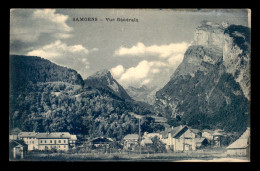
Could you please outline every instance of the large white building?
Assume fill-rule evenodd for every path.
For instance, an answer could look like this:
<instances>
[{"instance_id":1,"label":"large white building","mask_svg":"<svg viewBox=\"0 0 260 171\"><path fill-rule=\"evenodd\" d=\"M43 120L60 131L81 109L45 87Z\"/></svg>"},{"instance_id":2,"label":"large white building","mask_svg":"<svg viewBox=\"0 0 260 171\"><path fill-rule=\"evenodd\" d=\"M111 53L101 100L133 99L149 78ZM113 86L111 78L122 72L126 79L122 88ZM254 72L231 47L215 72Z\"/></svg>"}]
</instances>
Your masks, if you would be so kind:
<instances>
[{"instance_id":1,"label":"large white building","mask_svg":"<svg viewBox=\"0 0 260 171\"><path fill-rule=\"evenodd\" d=\"M35 149L42 150L50 150L54 149L62 151L67 151L70 147L75 146L75 139L76 135L71 135L70 133L66 132L58 132L46 133L26 132L22 132L18 134L18 139L24 140L24 141L28 146L28 151L37 150Z\"/></svg>"}]
</instances>

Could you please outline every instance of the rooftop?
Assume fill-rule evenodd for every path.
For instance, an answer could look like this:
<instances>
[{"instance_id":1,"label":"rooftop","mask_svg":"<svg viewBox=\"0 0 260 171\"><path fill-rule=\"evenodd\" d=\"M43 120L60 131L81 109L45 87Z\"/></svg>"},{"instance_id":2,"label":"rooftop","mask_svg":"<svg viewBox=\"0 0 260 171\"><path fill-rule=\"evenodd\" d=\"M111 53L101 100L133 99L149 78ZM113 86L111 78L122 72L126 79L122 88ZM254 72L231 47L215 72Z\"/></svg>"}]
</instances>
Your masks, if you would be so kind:
<instances>
[{"instance_id":1,"label":"rooftop","mask_svg":"<svg viewBox=\"0 0 260 171\"><path fill-rule=\"evenodd\" d=\"M95 144L100 143L109 143L114 141L110 138L102 137L95 137L97 138L93 138L92 140L89 140Z\"/></svg>"},{"instance_id":2,"label":"rooftop","mask_svg":"<svg viewBox=\"0 0 260 171\"><path fill-rule=\"evenodd\" d=\"M52 133L38 133L36 136L36 138L71 138L71 134L67 132L54 132Z\"/></svg>"},{"instance_id":3,"label":"rooftop","mask_svg":"<svg viewBox=\"0 0 260 171\"><path fill-rule=\"evenodd\" d=\"M148 133L143 136L145 137L152 138L156 136L160 137L159 136L160 133Z\"/></svg>"},{"instance_id":4,"label":"rooftop","mask_svg":"<svg viewBox=\"0 0 260 171\"><path fill-rule=\"evenodd\" d=\"M248 139L242 138L244 139L239 139L237 140L227 147L227 149L231 149L246 148L248 145Z\"/></svg>"},{"instance_id":5,"label":"rooftop","mask_svg":"<svg viewBox=\"0 0 260 171\"><path fill-rule=\"evenodd\" d=\"M206 138L195 138L195 142L198 143L202 143Z\"/></svg>"},{"instance_id":6,"label":"rooftop","mask_svg":"<svg viewBox=\"0 0 260 171\"><path fill-rule=\"evenodd\" d=\"M248 129L241 135L239 139L238 139L230 145L226 148L228 149L232 149L245 148L249 145L250 132L250 128L246 128Z\"/></svg>"},{"instance_id":7,"label":"rooftop","mask_svg":"<svg viewBox=\"0 0 260 171\"><path fill-rule=\"evenodd\" d=\"M38 134L35 132L20 132L18 135L19 138L24 137L31 137L31 138L36 136Z\"/></svg>"},{"instance_id":8,"label":"rooftop","mask_svg":"<svg viewBox=\"0 0 260 171\"><path fill-rule=\"evenodd\" d=\"M182 135L182 133L186 132L187 129L188 131L188 127L184 125L180 125L180 126L170 128L162 132L161 133L163 139L168 138L168 133L171 133L172 137L177 138L181 135Z\"/></svg>"},{"instance_id":9,"label":"rooftop","mask_svg":"<svg viewBox=\"0 0 260 171\"><path fill-rule=\"evenodd\" d=\"M77 140L77 136L75 135L71 135L71 138L69 139L73 140Z\"/></svg>"},{"instance_id":10,"label":"rooftop","mask_svg":"<svg viewBox=\"0 0 260 171\"><path fill-rule=\"evenodd\" d=\"M191 132L195 133L196 134L200 133L201 131L197 129L191 129L190 127Z\"/></svg>"},{"instance_id":11,"label":"rooftop","mask_svg":"<svg viewBox=\"0 0 260 171\"><path fill-rule=\"evenodd\" d=\"M144 144L152 144L153 143L151 139L150 138L146 138L142 140L141 143Z\"/></svg>"},{"instance_id":12,"label":"rooftop","mask_svg":"<svg viewBox=\"0 0 260 171\"><path fill-rule=\"evenodd\" d=\"M181 125L180 126L172 128L171 132L172 136L172 137L177 138L181 135L183 135L181 133L187 132L185 131L189 128L187 126Z\"/></svg>"},{"instance_id":13,"label":"rooftop","mask_svg":"<svg viewBox=\"0 0 260 171\"><path fill-rule=\"evenodd\" d=\"M124 140L129 139L127 140L132 139L138 139L139 137L139 135L137 134L129 134L127 135L123 138Z\"/></svg>"}]
</instances>

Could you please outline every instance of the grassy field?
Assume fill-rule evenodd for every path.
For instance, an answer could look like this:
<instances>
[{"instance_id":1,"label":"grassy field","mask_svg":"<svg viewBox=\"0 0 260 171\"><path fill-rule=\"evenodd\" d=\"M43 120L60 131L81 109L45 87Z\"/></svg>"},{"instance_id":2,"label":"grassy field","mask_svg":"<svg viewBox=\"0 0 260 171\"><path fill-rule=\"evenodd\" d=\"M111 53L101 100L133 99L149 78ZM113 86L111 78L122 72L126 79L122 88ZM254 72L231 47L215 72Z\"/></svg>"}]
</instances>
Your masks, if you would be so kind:
<instances>
[{"instance_id":1,"label":"grassy field","mask_svg":"<svg viewBox=\"0 0 260 171\"><path fill-rule=\"evenodd\" d=\"M226 155L224 148L212 148L214 149L209 149L193 151L180 152L162 153L145 154L124 152L118 153L106 153L108 154L94 152L90 153L72 153L74 154L66 153L48 153L50 154L42 153L27 153L23 160L28 161L139 161L146 162L152 161L165 162L188 161L194 162L197 161L201 162L204 161L212 161L227 162L234 161L238 162L242 161L246 161L246 157L239 157L233 158Z\"/></svg>"}]
</instances>

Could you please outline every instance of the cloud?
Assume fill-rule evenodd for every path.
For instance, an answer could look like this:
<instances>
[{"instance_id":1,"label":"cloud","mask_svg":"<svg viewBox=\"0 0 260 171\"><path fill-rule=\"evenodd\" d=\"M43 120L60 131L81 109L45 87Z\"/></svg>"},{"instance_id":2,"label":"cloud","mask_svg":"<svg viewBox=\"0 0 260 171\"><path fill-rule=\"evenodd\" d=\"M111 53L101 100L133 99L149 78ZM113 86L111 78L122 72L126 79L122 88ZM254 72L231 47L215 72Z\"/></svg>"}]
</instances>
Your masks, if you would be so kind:
<instances>
[{"instance_id":1,"label":"cloud","mask_svg":"<svg viewBox=\"0 0 260 171\"><path fill-rule=\"evenodd\" d=\"M137 66L133 67L131 67L125 70L123 66L121 65L119 65L115 67L110 70L112 75L125 87L129 87L127 86L132 85L136 86L142 82L144 78L146 78L147 77L151 66L149 62L145 60L139 62Z\"/></svg>"},{"instance_id":2,"label":"cloud","mask_svg":"<svg viewBox=\"0 0 260 171\"><path fill-rule=\"evenodd\" d=\"M123 66L121 65L119 65L115 67L110 70L111 72L111 73L115 79L120 78L120 77L124 72L125 70Z\"/></svg>"},{"instance_id":3,"label":"cloud","mask_svg":"<svg viewBox=\"0 0 260 171\"><path fill-rule=\"evenodd\" d=\"M125 56L130 55L135 56L152 55L156 55L160 58L167 58L173 55L179 54L180 53L184 53L189 45L189 44L185 42L179 43L173 43L166 45L160 45L145 46L143 43L139 42L134 46L130 48L122 47L116 50L114 54L117 56Z\"/></svg>"},{"instance_id":4,"label":"cloud","mask_svg":"<svg viewBox=\"0 0 260 171\"><path fill-rule=\"evenodd\" d=\"M141 84L141 85L145 85L149 83L151 80L149 79L145 79Z\"/></svg>"},{"instance_id":5,"label":"cloud","mask_svg":"<svg viewBox=\"0 0 260 171\"><path fill-rule=\"evenodd\" d=\"M12 9L10 12L10 35L11 51L21 51L21 49L15 49L18 48L17 44L23 44L23 48L28 47L26 48L38 47L57 40L69 39L72 35L73 28L67 25L66 21L67 21L69 16L57 13L55 9Z\"/></svg>"},{"instance_id":6,"label":"cloud","mask_svg":"<svg viewBox=\"0 0 260 171\"><path fill-rule=\"evenodd\" d=\"M161 71L157 68L155 68L150 71L154 74L155 74L160 72Z\"/></svg>"},{"instance_id":7,"label":"cloud","mask_svg":"<svg viewBox=\"0 0 260 171\"><path fill-rule=\"evenodd\" d=\"M46 45L41 48L28 52L27 55L36 56L34 55L39 56L49 59L51 59L59 57L65 57L62 55L65 55L69 53L81 53L87 55L89 52L86 48L81 45L76 45L68 46L67 44L63 43L59 40L57 40L57 41L48 45Z\"/></svg>"},{"instance_id":8,"label":"cloud","mask_svg":"<svg viewBox=\"0 0 260 171\"><path fill-rule=\"evenodd\" d=\"M120 78L121 81L132 82L130 81L142 79L146 77L148 73L150 68L150 64L145 60L141 61L136 67L132 67L126 70L126 71Z\"/></svg>"},{"instance_id":9,"label":"cloud","mask_svg":"<svg viewBox=\"0 0 260 171\"><path fill-rule=\"evenodd\" d=\"M81 75L82 73L84 78L86 74L86 69L90 68L89 67L89 62L87 58L88 53L89 55L89 50L81 45L68 45L64 43L59 40L56 41L56 42L46 45L41 48L36 49L28 52L27 55L32 56L37 56L45 58L60 65L66 66L73 69L78 70Z\"/></svg>"},{"instance_id":10,"label":"cloud","mask_svg":"<svg viewBox=\"0 0 260 171\"><path fill-rule=\"evenodd\" d=\"M125 87L131 86L138 87L145 85L150 85L154 86L156 84L162 84L167 82L170 77L177 68L184 58L184 54L190 43L185 42L179 43L171 43L167 45L159 45L145 46L143 43L139 42L136 45L129 48L123 47L118 48L114 53L114 55L119 56L136 56L142 59L136 66L126 69L121 65L116 66L116 67L111 69L113 76ZM151 58L151 54L152 55L158 58Z\"/></svg>"},{"instance_id":11,"label":"cloud","mask_svg":"<svg viewBox=\"0 0 260 171\"><path fill-rule=\"evenodd\" d=\"M137 45L130 48L121 47L117 50L115 51L115 55L121 56L128 55L141 55L145 53L146 48L144 44L139 42L138 44L137 42Z\"/></svg>"},{"instance_id":12,"label":"cloud","mask_svg":"<svg viewBox=\"0 0 260 171\"><path fill-rule=\"evenodd\" d=\"M121 65L119 65L111 69L111 73L116 80L126 88L129 86L139 87L143 85L152 84L156 79L160 80L160 76L159 78L157 74L162 73L164 73L169 65L166 63L159 61L153 61L141 60L136 66L126 69Z\"/></svg>"},{"instance_id":13,"label":"cloud","mask_svg":"<svg viewBox=\"0 0 260 171\"><path fill-rule=\"evenodd\" d=\"M61 14L57 14L55 9L46 9L40 10L42 9L38 9L34 11L32 17L38 20L41 19L46 21L47 22L51 22L49 23L56 24L54 25L59 27L57 29L69 32L70 31L73 29L66 24L66 20L68 19L68 16Z\"/></svg>"},{"instance_id":14,"label":"cloud","mask_svg":"<svg viewBox=\"0 0 260 171\"><path fill-rule=\"evenodd\" d=\"M184 54L177 54L179 55L174 55L169 58L168 61L168 62L170 66L178 66L182 61L184 57Z\"/></svg>"}]
</instances>

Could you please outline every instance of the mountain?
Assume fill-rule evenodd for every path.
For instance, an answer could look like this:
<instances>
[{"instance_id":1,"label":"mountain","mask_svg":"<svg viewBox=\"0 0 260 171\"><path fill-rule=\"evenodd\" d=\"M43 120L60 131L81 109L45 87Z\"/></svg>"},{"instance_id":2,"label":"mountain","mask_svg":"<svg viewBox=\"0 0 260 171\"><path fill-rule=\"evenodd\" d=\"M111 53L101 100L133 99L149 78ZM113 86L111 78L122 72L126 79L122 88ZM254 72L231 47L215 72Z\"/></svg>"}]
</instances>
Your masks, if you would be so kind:
<instances>
[{"instance_id":1,"label":"mountain","mask_svg":"<svg viewBox=\"0 0 260 171\"><path fill-rule=\"evenodd\" d=\"M229 25L225 23L219 24L204 21L195 31L193 43L186 51L183 60L171 77L170 81L160 90L156 94L155 110L168 118L175 118L182 122L194 127L205 128L223 128L227 131L237 131L245 129L248 125L249 119L250 91L250 76L249 72L250 64L250 44L249 29L243 26Z\"/></svg>"},{"instance_id":2,"label":"mountain","mask_svg":"<svg viewBox=\"0 0 260 171\"><path fill-rule=\"evenodd\" d=\"M153 112L148 105L132 100L120 84L115 81L109 71L100 71L83 81L80 75L74 70L57 65L45 59L38 57L10 55L10 93L9 102L10 106L9 115L9 124L10 129L17 128L24 131L51 132L70 132L77 135L82 134L91 137L102 136L114 138L118 140L129 133L138 133L138 119L130 115L129 112L133 112L142 115L152 114ZM144 120L140 123L143 131L161 129L163 128L153 123L152 119Z\"/></svg>"},{"instance_id":3,"label":"mountain","mask_svg":"<svg viewBox=\"0 0 260 171\"><path fill-rule=\"evenodd\" d=\"M155 94L158 89L158 88L155 87L149 88L146 86L144 85L142 86L138 88L137 88L130 86L126 89L126 91L132 99L137 100L135 101L140 101L145 102L151 105L153 105L155 101Z\"/></svg>"},{"instance_id":4,"label":"mountain","mask_svg":"<svg viewBox=\"0 0 260 171\"><path fill-rule=\"evenodd\" d=\"M79 85L83 86L84 83L82 78L75 70L57 65L53 63L48 60L38 57L31 56L15 55L10 55L10 65L9 63L10 69L10 86L11 92L14 92L23 91L30 86L26 84L33 84L41 82L58 82L60 81L70 83L74 85Z\"/></svg>"},{"instance_id":5,"label":"mountain","mask_svg":"<svg viewBox=\"0 0 260 171\"><path fill-rule=\"evenodd\" d=\"M125 90L112 76L110 72L111 71L106 70L102 70L87 78L84 82L85 87L89 87L102 88L108 90L106 91L110 91L119 97L123 99L132 100L130 96L129 96Z\"/></svg>"},{"instance_id":6,"label":"mountain","mask_svg":"<svg viewBox=\"0 0 260 171\"><path fill-rule=\"evenodd\" d=\"M14 55L10 55L9 60L10 60L9 67L9 80L10 84L9 97L9 105L10 128L15 127L25 130L39 130L43 131L49 123L45 122L49 119L50 120L58 113L62 111L57 107L62 103L68 103L71 102L62 98L70 96L83 87L84 83L82 78L75 70L57 65L47 60L40 57L32 56Z\"/></svg>"}]
</instances>

